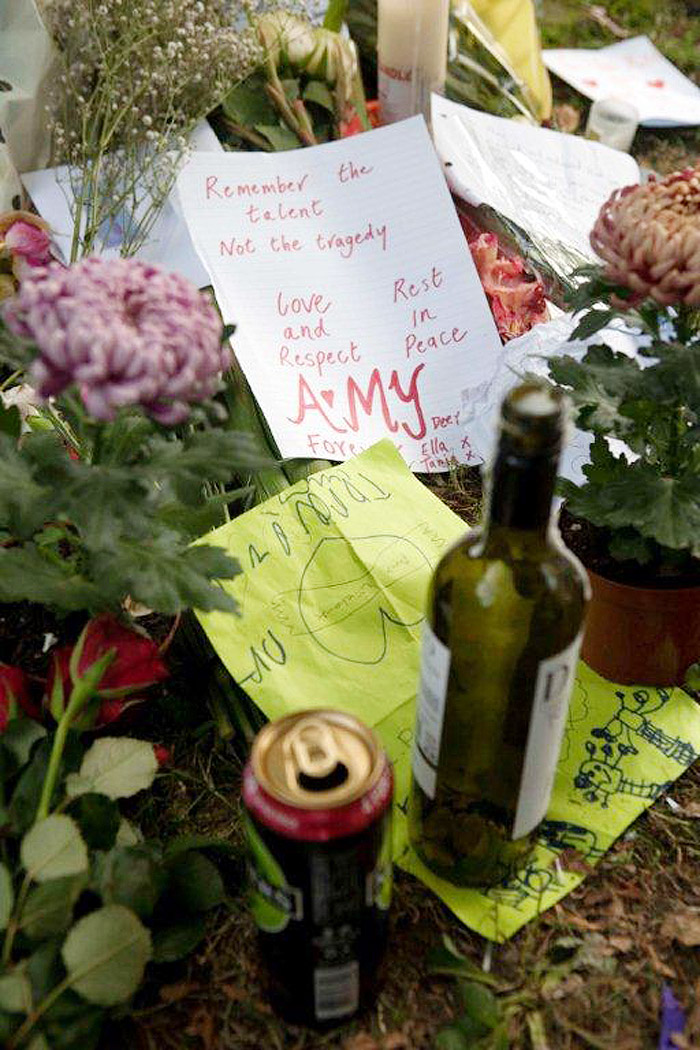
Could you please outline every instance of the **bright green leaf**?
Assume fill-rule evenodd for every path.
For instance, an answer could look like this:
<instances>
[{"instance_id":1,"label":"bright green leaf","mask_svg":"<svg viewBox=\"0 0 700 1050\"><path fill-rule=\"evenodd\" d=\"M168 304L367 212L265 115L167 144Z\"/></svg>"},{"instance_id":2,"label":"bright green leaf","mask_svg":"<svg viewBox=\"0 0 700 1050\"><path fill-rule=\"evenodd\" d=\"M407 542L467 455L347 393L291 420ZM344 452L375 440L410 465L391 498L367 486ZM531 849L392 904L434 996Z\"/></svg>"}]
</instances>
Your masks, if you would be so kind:
<instances>
[{"instance_id":1,"label":"bright green leaf","mask_svg":"<svg viewBox=\"0 0 700 1050\"><path fill-rule=\"evenodd\" d=\"M11 875L7 867L4 863L0 862L0 930L6 929L11 915L14 898Z\"/></svg>"},{"instance_id":2,"label":"bright green leaf","mask_svg":"<svg viewBox=\"0 0 700 1050\"><path fill-rule=\"evenodd\" d=\"M10 1013L28 1013L32 1007L31 985L27 976L23 971L17 969L12 972L0 977L0 1009Z\"/></svg>"},{"instance_id":3,"label":"bright green leaf","mask_svg":"<svg viewBox=\"0 0 700 1050\"><path fill-rule=\"evenodd\" d=\"M111 799L127 798L149 787L155 778L158 766L153 747L149 742L135 739L104 737L94 742L85 755L77 778L67 777L66 787L69 795L76 796L85 792L87 784L89 791L104 795Z\"/></svg>"},{"instance_id":4,"label":"bright green leaf","mask_svg":"<svg viewBox=\"0 0 700 1050\"><path fill-rule=\"evenodd\" d=\"M33 880L41 883L60 877L79 874L86 871L88 867L88 853L78 827L74 820L64 814L53 814L35 824L25 835L21 844L20 853L23 866Z\"/></svg>"},{"instance_id":5,"label":"bright green leaf","mask_svg":"<svg viewBox=\"0 0 700 1050\"><path fill-rule=\"evenodd\" d=\"M20 917L20 926L30 939L38 940L54 936L67 930L72 923L74 906L86 883L86 876L79 875L53 879L43 883L33 889L28 896Z\"/></svg>"},{"instance_id":6,"label":"bright green leaf","mask_svg":"<svg viewBox=\"0 0 700 1050\"><path fill-rule=\"evenodd\" d=\"M62 949L62 955L73 989L90 1002L106 1007L127 1001L135 992L142 980L146 964L152 956L151 938L148 931L130 909L118 905L108 905L82 918L70 931Z\"/></svg>"}]
</instances>

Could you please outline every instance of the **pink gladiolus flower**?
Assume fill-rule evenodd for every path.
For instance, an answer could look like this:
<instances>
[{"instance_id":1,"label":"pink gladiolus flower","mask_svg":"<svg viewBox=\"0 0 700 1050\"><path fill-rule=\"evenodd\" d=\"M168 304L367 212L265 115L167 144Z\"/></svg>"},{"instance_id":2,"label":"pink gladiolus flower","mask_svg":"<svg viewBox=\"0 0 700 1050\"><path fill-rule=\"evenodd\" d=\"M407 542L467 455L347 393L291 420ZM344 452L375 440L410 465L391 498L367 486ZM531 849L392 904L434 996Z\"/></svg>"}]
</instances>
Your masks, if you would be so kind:
<instances>
[{"instance_id":1,"label":"pink gladiolus flower","mask_svg":"<svg viewBox=\"0 0 700 1050\"><path fill-rule=\"evenodd\" d=\"M122 406L139 405L154 419L169 426L186 420L190 404L213 396L221 373L230 364L230 351L221 343L222 323L211 301L184 277L136 260L89 257L66 269L56 264L32 271L24 279L18 295L3 307L6 322L13 332L34 340L40 349L32 368L34 384L42 398L53 397L75 383L88 412L96 419L110 421Z\"/></svg>"}]
</instances>

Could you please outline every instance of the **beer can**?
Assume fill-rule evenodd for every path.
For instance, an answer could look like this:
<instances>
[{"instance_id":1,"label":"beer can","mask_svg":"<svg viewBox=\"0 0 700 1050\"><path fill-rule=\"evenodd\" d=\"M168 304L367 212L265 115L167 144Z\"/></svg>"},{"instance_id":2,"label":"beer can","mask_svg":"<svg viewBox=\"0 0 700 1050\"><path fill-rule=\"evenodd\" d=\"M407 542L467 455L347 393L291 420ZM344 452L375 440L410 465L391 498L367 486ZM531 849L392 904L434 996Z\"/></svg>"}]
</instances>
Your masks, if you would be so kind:
<instances>
[{"instance_id":1,"label":"beer can","mask_svg":"<svg viewBox=\"0 0 700 1050\"><path fill-rule=\"evenodd\" d=\"M393 792L393 771L375 733L352 716L329 709L299 712L266 725L256 738L244 773L243 795L249 854L249 900L258 931L273 1006L288 1019L322 1026L347 1019L368 1004L375 995L387 932L392 880L391 805Z\"/></svg>"}]
</instances>

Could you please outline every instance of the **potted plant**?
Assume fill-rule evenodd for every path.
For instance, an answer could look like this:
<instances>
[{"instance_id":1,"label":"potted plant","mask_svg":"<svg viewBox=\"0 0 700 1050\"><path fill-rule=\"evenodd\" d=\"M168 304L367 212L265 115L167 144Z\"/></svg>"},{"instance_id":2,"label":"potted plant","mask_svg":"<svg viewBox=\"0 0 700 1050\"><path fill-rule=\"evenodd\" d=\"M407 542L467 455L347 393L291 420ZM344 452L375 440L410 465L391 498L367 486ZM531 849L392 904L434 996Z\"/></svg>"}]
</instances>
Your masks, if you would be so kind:
<instances>
[{"instance_id":1,"label":"potted plant","mask_svg":"<svg viewBox=\"0 0 700 1050\"><path fill-rule=\"evenodd\" d=\"M591 243L603 263L578 272L584 278L571 297L571 307L581 314L572 338L591 336L619 316L643 336L637 359L601 344L591 346L580 361L566 354L550 361L550 376L567 390L574 402L577 426L593 435L590 464L584 468L585 483L561 482L566 502L561 521L564 539L588 568L593 592L582 656L593 669L615 682L666 685L683 682L686 670L700 655L700 235L700 167L675 173L663 179L616 191L604 205L591 234ZM622 454L614 454L609 439L624 443Z\"/></svg>"}]
</instances>

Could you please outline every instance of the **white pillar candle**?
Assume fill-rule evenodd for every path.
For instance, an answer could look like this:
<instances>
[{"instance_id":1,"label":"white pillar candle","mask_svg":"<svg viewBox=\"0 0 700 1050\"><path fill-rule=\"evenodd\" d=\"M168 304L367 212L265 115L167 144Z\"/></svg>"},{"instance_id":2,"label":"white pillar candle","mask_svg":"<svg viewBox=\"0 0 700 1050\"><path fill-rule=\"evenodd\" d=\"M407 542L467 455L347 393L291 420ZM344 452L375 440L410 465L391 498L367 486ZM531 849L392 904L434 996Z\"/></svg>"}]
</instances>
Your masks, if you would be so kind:
<instances>
[{"instance_id":1,"label":"white pillar candle","mask_svg":"<svg viewBox=\"0 0 700 1050\"><path fill-rule=\"evenodd\" d=\"M378 93L381 123L390 123L420 113L429 118L430 91L443 92L446 77L449 10L449 0L378 0Z\"/></svg>"}]
</instances>

